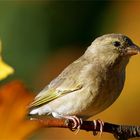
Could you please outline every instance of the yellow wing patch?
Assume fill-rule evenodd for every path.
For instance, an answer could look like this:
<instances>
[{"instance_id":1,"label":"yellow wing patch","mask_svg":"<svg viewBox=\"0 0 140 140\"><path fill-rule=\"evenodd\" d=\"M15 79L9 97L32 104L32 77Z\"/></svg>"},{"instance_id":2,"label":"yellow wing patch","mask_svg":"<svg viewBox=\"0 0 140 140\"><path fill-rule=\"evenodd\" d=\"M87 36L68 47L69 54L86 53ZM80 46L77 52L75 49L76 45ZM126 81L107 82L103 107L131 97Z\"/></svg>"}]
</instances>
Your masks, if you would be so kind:
<instances>
[{"instance_id":1,"label":"yellow wing patch","mask_svg":"<svg viewBox=\"0 0 140 140\"><path fill-rule=\"evenodd\" d=\"M40 106L53 100L60 97L64 96L64 95L69 93L72 92L77 91L75 90L80 90L82 87L82 85L80 85L76 86L74 89L66 90L58 90L54 89L50 88L52 89L48 89L45 91L44 89L44 93L45 92L47 93L43 95L45 96L41 96L37 98L35 98L35 99L30 105L30 107L35 107Z\"/></svg>"}]
</instances>

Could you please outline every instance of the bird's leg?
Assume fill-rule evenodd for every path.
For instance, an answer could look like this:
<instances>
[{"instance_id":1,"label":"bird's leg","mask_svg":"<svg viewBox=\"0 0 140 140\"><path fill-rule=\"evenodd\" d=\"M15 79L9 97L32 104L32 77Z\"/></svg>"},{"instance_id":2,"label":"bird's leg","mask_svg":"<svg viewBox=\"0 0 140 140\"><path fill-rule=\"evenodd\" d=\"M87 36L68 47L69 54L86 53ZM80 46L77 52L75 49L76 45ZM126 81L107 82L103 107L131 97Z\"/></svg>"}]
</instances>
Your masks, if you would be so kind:
<instances>
[{"instance_id":1,"label":"bird's leg","mask_svg":"<svg viewBox=\"0 0 140 140\"><path fill-rule=\"evenodd\" d=\"M99 123L100 127L99 125L100 133L100 137L103 131L104 122L102 120L98 119L99 120L93 120L94 125L94 129L98 128L97 127L97 123ZM97 132L95 131L93 131L93 135L97 135Z\"/></svg>"},{"instance_id":2,"label":"bird's leg","mask_svg":"<svg viewBox=\"0 0 140 140\"><path fill-rule=\"evenodd\" d=\"M82 119L75 116L63 116L63 118L70 120L72 122L72 126L70 126L70 129L73 131L77 130L76 134L77 133L78 133L83 122Z\"/></svg>"}]
</instances>

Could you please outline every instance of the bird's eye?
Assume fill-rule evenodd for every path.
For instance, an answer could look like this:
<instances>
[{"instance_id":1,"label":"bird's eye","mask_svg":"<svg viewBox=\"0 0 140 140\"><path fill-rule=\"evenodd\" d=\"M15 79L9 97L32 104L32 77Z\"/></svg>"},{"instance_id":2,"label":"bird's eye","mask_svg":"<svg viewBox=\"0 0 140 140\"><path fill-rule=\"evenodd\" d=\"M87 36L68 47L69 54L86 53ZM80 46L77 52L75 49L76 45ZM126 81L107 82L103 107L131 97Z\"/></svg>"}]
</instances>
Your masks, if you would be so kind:
<instances>
[{"instance_id":1,"label":"bird's eye","mask_svg":"<svg viewBox=\"0 0 140 140\"><path fill-rule=\"evenodd\" d=\"M113 44L116 48L117 47L121 46L121 43L118 41L114 41L116 42L113 42Z\"/></svg>"}]
</instances>

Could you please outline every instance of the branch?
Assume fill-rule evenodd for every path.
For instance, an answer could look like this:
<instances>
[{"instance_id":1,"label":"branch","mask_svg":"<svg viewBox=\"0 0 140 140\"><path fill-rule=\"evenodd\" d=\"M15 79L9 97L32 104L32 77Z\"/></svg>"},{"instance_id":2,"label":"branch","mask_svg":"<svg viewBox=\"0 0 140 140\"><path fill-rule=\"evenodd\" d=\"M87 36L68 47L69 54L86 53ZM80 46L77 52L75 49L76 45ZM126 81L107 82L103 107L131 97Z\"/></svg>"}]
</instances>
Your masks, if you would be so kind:
<instances>
[{"instance_id":1,"label":"branch","mask_svg":"<svg viewBox=\"0 0 140 140\"><path fill-rule=\"evenodd\" d=\"M104 132L112 133L117 140L128 140L129 138L140 137L140 126L136 126L122 125L113 124L106 122L104 122L103 131ZM67 120L57 119L35 119L37 118L33 119L33 120L38 121L41 125L43 127L53 127L66 128L70 128L70 130L72 125L73 125L71 121ZM94 121L83 121L83 123L80 128L82 130L88 131L92 131L94 135L96 131L97 132L100 132L100 123L97 121L96 120L97 124L96 128L93 122Z\"/></svg>"}]
</instances>

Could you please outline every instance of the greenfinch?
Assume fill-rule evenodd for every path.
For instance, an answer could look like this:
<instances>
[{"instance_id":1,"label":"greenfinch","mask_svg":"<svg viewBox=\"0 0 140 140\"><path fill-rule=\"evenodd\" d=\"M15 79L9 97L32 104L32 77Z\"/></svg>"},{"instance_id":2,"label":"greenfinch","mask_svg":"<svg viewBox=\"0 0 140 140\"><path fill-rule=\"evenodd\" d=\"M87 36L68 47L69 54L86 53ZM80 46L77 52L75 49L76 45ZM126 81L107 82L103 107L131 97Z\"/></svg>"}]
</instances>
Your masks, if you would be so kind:
<instances>
[{"instance_id":1,"label":"greenfinch","mask_svg":"<svg viewBox=\"0 0 140 140\"><path fill-rule=\"evenodd\" d=\"M67 67L36 96L34 100L30 105L31 109L29 113L31 115L51 115L56 118L64 118L73 120L78 117L78 118L87 119L92 116L93 116L109 107L119 96L124 86L125 78L125 70L131 56L140 53L140 48L133 43L131 39L124 35L120 34L116 34L107 34L102 36L95 39L82 56Z\"/></svg>"}]
</instances>

